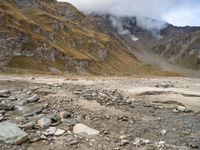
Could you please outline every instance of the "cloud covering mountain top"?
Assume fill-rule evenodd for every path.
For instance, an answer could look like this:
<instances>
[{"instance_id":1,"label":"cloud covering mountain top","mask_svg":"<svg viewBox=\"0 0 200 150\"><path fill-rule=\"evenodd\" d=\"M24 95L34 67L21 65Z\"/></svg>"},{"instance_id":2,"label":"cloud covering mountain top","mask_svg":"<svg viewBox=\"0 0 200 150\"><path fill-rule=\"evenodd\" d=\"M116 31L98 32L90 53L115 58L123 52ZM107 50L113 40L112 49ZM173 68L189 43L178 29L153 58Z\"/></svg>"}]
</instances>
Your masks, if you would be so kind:
<instances>
[{"instance_id":1,"label":"cloud covering mountain top","mask_svg":"<svg viewBox=\"0 0 200 150\"><path fill-rule=\"evenodd\" d=\"M60 1L66 1L73 4L74 5L78 8L86 13L96 12L104 14L104 13L108 13L117 16L128 16L147 17L163 21L166 21L175 25L185 26L184 25L200 26L200 16L199 18L200 10L200 1L198 0L57 0Z\"/></svg>"}]
</instances>

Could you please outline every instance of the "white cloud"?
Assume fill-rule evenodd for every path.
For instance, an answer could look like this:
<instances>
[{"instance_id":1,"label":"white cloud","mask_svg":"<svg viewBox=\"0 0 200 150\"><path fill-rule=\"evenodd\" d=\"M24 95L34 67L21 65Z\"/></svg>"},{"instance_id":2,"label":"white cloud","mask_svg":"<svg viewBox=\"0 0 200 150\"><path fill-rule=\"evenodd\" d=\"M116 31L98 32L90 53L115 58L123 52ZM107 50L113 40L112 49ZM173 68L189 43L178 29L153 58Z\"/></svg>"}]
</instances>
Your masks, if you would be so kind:
<instances>
[{"instance_id":1,"label":"white cloud","mask_svg":"<svg viewBox=\"0 0 200 150\"><path fill-rule=\"evenodd\" d=\"M81 10L87 13L95 12L102 13L107 13L118 16L125 16L123 15L130 16L142 16L154 18L162 20L161 19L163 18L161 18L163 11L167 10L174 2L174 0L58 0L61 1L66 1L73 4L74 5Z\"/></svg>"},{"instance_id":2,"label":"white cloud","mask_svg":"<svg viewBox=\"0 0 200 150\"><path fill-rule=\"evenodd\" d=\"M159 20L167 21L175 25L200 25L200 20L199 16L200 12L200 1L198 0L57 0L60 1L65 1L71 3L77 7L77 8L86 13L96 12L101 13L108 13L117 16L137 16L137 18L141 18L148 17ZM154 24L154 28L159 26L158 24ZM148 26L148 28L152 28L152 27L153 26Z\"/></svg>"}]
</instances>

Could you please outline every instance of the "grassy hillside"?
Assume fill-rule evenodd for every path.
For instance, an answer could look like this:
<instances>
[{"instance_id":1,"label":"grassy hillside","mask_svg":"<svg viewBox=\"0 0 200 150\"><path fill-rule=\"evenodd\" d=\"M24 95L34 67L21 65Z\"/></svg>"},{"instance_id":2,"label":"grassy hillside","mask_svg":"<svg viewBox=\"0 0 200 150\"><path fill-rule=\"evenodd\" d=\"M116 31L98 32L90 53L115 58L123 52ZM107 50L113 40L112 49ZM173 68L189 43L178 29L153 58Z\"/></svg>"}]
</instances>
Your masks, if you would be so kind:
<instances>
[{"instance_id":1,"label":"grassy hillside","mask_svg":"<svg viewBox=\"0 0 200 150\"><path fill-rule=\"evenodd\" d=\"M0 38L2 41L0 48L0 60L6 61L2 65L14 68L37 70L47 72L51 70L50 68L55 68L63 72L78 72L80 73L85 72L99 75L103 74L107 75L121 75L144 74L165 74L165 72L153 69L151 66L141 63L133 56L129 53L126 47L122 46L121 42L114 38L99 31L95 24L87 17L69 3L63 3L52 0L26 0L22 1L18 0L0 0Z\"/></svg>"}]
</instances>

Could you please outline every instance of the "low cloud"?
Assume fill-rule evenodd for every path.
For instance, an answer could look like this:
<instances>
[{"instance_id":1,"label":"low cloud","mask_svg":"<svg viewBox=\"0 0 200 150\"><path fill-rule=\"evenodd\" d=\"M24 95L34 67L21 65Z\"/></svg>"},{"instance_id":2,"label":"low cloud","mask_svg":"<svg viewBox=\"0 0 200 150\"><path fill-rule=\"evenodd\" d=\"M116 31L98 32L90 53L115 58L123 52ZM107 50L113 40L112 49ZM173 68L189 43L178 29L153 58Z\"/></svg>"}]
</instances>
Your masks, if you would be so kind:
<instances>
[{"instance_id":1,"label":"low cloud","mask_svg":"<svg viewBox=\"0 0 200 150\"><path fill-rule=\"evenodd\" d=\"M120 0L59 0L62 1L66 1L73 4L81 10L87 13L96 12L104 14L107 13L117 16L137 16L150 17L152 18L161 20L162 18L162 14L167 10L174 4L174 0L122 0L124 1Z\"/></svg>"},{"instance_id":2,"label":"low cloud","mask_svg":"<svg viewBox=\"0 0 200 150\"><path fill-rule=\"evenodd\" d=\"M196 6L200 5L200 1L198 0L57 0L60 1L65 1L71 3L77 7L79 9L85 13L93 13L93 12L101 14L108 14L113 15L117 17L128 16L135 16L137 19L138 25L148 30L159 30L166 26L163 22L170 21L174 24L178 23L177 24L182 20L183 20L188 23L185 25L189 25L192 24L195 20L197 23L196 19L191 19L187 22L187 18L183 18L183 16L184 15L180 16L181 12L174 16L177 18L174 18L173 14L177 14L175 10L179 9L180 11L182 8L183 15L186 8L190 9L187 11L193 12L194 5L195 6ZM160 20L156 22L152 20L151 19ZM196 13L197 16L200 13ZM152 18L150 19L146 19L147 18Z\"/></svg>"}]
</instances>

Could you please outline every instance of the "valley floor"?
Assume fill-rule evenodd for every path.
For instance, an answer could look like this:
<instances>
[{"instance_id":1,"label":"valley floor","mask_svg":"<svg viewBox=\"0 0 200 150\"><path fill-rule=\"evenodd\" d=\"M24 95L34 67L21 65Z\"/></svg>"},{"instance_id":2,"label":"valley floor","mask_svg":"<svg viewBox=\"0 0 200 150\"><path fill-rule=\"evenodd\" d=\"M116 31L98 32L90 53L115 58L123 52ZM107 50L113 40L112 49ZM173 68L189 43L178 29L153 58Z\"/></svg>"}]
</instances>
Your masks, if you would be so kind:
<instances>
[{"instance_id":1,"label":"valley floor","mask_svg":"<svg viewBox=\"0 0 200 150\"><path fill-rule=\"evenodd\" d=\"M38 77L6 75L0 75L0 126L3 127L0 131L0 140L4 142L0 142L0 146L2 150L12 149L45 150L55 149L60 150L72 149L83 150L130 150L164 149L173 150L200 149L200 79L196 78L168 77L156 78L140 78L118 77L114 78L93 77L89 78L77 77L64 77L42 76ZM16 124L25 132L26 136L19 140L8 131L9 126L4 126L6 122ZM8 144L11 138L16 145L4 144L6 141ZM89 128L80 127L85 124ZM14 133L18 135L22 133ZM11 137L5 137L10 135ZM9 134L4 133L9 132Z\"/></svg>"}]
</instances>

